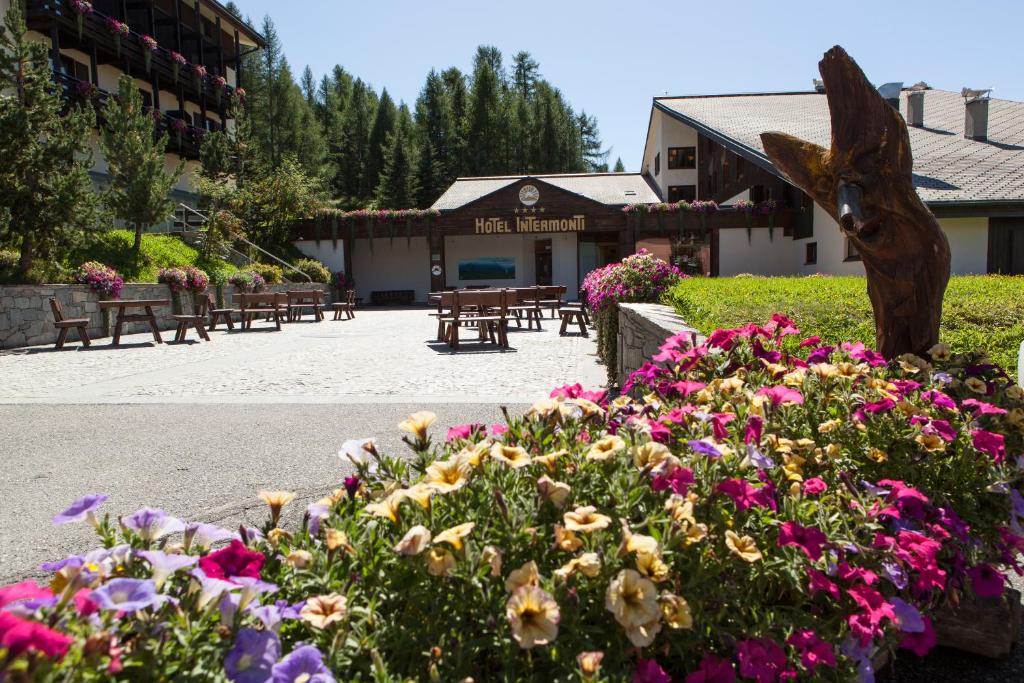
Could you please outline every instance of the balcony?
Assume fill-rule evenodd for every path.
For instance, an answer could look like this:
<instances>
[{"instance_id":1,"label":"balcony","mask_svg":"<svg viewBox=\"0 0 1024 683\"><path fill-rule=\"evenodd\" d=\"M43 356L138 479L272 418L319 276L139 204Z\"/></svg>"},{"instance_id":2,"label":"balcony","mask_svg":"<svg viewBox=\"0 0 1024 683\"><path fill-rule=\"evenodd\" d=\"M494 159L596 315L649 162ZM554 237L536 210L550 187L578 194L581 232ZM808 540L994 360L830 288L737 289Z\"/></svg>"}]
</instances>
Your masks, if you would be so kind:
<instances>
[{"instance_id":1,"label":"balcony","mask_svg":"<svg viewBox=\"0 0 1024 683\"><path fill-rule=\"evenodd\" d=\"M202 142L208 131L203 128L189 125L182 119L176 118L148 107L145 109L152 115L154 122L154 134L168 133L167 153L177 154L186 159L199 159ZM61 73L57 73L55 78L62 91L64 99L69 107L74 104L90 104L95 110L98 127L104 124L103 107L107 100L116 95L99 89L89 83Z\"/></svg>"},{"instance_id":2,"label":"balcony","mask_svg":"<svg viewBox=\"0 0 1024 683\"><path fill-rule=\"evenodd\" d=\"M132 31L118 37L108 28L108 21L113 18L96 11L79 16L66 0L28 0L26 20L28 28L48 35L55 26L59 33L59 44L61 48L75 49L95 56L96 64L109 64L130 72L140 78L151 80L159 84L159 89L175 92L184 100L193 101L211 109L223 113L236 90L227 84L219 86L215 75L199 76L196 72L197 65L190 63L178 64L172 56L174 51L160 45L151 51L142 40L143 35ZM146 53L150 54L147 68ZM79 34L79 18L82 28Z\"/></svg>"}]
</instances>

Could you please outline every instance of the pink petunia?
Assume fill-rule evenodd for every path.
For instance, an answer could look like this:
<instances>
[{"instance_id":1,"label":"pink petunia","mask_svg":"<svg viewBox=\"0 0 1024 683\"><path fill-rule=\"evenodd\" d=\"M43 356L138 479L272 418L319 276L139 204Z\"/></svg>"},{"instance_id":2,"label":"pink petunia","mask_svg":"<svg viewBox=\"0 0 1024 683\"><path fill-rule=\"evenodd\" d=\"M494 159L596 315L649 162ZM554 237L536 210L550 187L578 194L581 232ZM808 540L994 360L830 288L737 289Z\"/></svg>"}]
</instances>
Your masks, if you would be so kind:
<instances>
[{"instance_id":1,"label":"pink petunia","mask_svg":"<svg viewBox=\"0 0 1024 683\"><path fill-rule=\"evenodd\" d=\"M686 380L672 383L671 387L678 392L681 396L686 397L705 388L706 384L701 382Z\"/></svg>"},{"instance_id":2,"label":"pink petunia","mask_svg":"<svg viewBox=\"0 0 1024 683\"><path fill-rule=\"evenodd\" d=\"M761 507L774 508L774 500L771 494L772 490L767 487L756 488L744 479L729 479L719 484L716 490L729 496L735 504L738 511L744 511L755 505Z\"/></svg>"},{"instance_id":3,"label":"pink petunia","mask_svg":"<svg viewBox=\"0 0 1024 683\"><path fill-rule=\"evenodd\" d=\"M637 660L637 666L632 678L632 683L671 683L672 679L654 659L644 659L642 658Z\"/></svg>"},{"instance_id":4,"label":"pink petunia","mask_svg":"<svg viewBox=\"0 0 1024 683\"><path fill-rule=\"evenodd\" d=\"M822 557L822 547L828 543L827 537L818 527L805 527L793 521L788 521L780 525L778 541L779 547L790 546L798 547L814 562Z\"/></svg>"},{"instance_id":5,"label":"pink petunia","mask_svg":"<svg viewBox=\"0 0 1024 683\"><path fill-rule=\"evenodd\" d=\"M799 346L802 348L813 347L818 345L821 341L821 336L814 335L804 339L800 341Z\"/></svg>"},{"instance_id":6,"label":"pink petunia","mask_svg":"<svg viewBox=\"0 0 1024 683\"><path fill-rule=\"evenodd\" d=\"M972 442L975 448L991 456L995 463L1001 463L1005 457L1005 438L1001 434L990 432L985 430L977 429L972 432Z\"/></svg>"},{"instance_id":7,"label":"pink petunia","mask_svg":"<svg viewBox=\"0 0 1024 683\"><path fill-rule=\"evenodd\" d=\"M979 416L990 415L1005 415L1008 411L995 405L972 398L969 398L962 401L961 406L965 409L974 412Z\"/></svg>"},{"instance_id":8,"label":"pink petunia","mask_svg":"<svg viewBox=\"0 0 1024 683\"><path fill-rule=\"evenodd\" d=\"M818 477L814 477L806 480L803 485L803 493L806 495L819 495L828 489L826 482L822 479Z\"/></svg>"},{"instance_id":9,"label":"pink petunia","mask_svg":"<svg viewBox=\"0 0 1024 683\"><path fill-rule=\"evenodd\" d=\"M660 474L655 476L652 480L651 484L652 490L658 492L670 489L676 494L683 495L687 493L689 485L695 483L694 472L690 469L681 467L677 467L668 474Z\"/></svg>"},{"instance_id":10,"label":"pink petunia","mask_svg":"<svg viewBox=\"0 0 1024 683\"><path fill-rule=\"evenodd\" d=\"M812 597L819 592L824 592L835 600L839 600L841 596L839 588L829 579L825 573L815 569L808 569L807 572L809 579L809 590Z\"/></svg>"},{"instance_id":11,"label":"pink petunia","mask_svg":"<svg viewBox=\"0 0 1024 683\"><path fill-rule=\"evenodd\" d=\"M72 638L39 623L20 618L8 612L0 611L0 649L7 650L7 657L12 660L27 652L36 652L50 658L62 658L73 642Z\"/></svg>"},{"instance_id":12,"label":"pink petunia","mask_svg":"<svg viewBox=\"0 0 1024 683\"><path fill-rule=\"evenodd\" d=\"M1005 590L1005 577L998 571L988 564L981 564L967 569L967 573L971 580L972 588L976 596L984 598L997 598L1002 596Z\"/></svg>"},{"instance_id":13,"label":"pink petunia","mask_svg":"<svg viewBox=\"0 0 1024 683\"><path fill-rule=\"evenodd\" d=\"M744 433L744 443L748 444L752 443L759 444L761 439L764 421L760 416L754 415L750 415L748 419Z\"/></svg>"},{"instance_id":14,"label":"pink petunia","mask_svg":"<svg viewBox=\"0 0 1024 683\"><path fill-rule=\"evenodd\" d=\"M920 657L927 655L936 644L936 637L931 620L927 616L922 617L925 627L923 631L918 633L909 633L905 635L899 644L901 648L910 650Z\"/></svg>"},{"instance_id":15,"label":"pink petunia","mask_svg":"<svg viewBox=\"0 0 1024 683\"><path fill-rule=\"evenodd\" d=\"M836 660L833 646L821 638L812 630L797 631L787 639L787 643L799 651L802 665L810 674L814 674L818 666L836 667Z\"/></svg>"},{"instance_id":16,"label":"pink petunia","mask_svg":"<svg viewBox=\"0 0 1024 683\"><path fill-rule=\"evenodd\" d=\"M921 398L926 401L938 407L949 410L956 410L957 406L955 401L949 395L937 390L929 390L921 393Z\"/></svg>"},{"instance_id":17,"label":"pink petunia","mask_svg":"<svg viewBox=\"0 0 1024 683\"><path fill-rule=\"evenodd\" d=\"M789 662L784 651L779 645L769 638L751 638L737 643L736 648L740 675L745 678L754 680L758 683L774 683Z\"/></svg>"},{"instance_id":18,"label":"pink petunia","mask_svg":"<svg viewBox=\"0 0 1024 683\"><path fill-rule=\"evenodd\" d=\"M800 392L785 385L779 385L770 387L764 387L758 390L756 394L768 397L771 401L773 407L788 404L793 404L802 405L804 402L804 397Z\"/></svg>"},{"instance_id":19,"label":"pink petunia","mask_svg":"<svg viewBox=\"0 0 1024 683\"><path fill-rule=\"evenodd\" d=\"M688 674L684 683L733 683L735 679L735 671L732 664L729 660L708 654L703 657L697 670Z\"/></svg>"}]
</instances>

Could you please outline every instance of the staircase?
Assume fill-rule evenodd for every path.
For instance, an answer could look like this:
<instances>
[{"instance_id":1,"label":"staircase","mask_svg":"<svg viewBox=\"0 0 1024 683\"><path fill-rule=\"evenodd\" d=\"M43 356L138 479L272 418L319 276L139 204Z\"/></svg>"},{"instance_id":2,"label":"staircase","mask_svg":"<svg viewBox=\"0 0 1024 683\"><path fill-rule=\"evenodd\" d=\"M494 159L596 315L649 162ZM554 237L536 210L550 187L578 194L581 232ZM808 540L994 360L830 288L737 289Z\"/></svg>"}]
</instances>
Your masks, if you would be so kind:
<instances>
[{"instance_id":1,"label":"staircase","mask_svg":"<svg viewBox=\"0 0 1024 683\"><path fill-rule=\"evenodd\" d=\"M313 282L311 277L286 261L265 250L239 235L234 235L235 245L225 245L221 257L239 267L243 268L256 262L248 255L257 251L284 270L286 280L290 282ZM172 233L179 235L183 241L197 249L202 248L206 235L206 225L209 219L206 215L187 205L180 203L175 207L174 213Z\"/></svg>"}]
</instances>

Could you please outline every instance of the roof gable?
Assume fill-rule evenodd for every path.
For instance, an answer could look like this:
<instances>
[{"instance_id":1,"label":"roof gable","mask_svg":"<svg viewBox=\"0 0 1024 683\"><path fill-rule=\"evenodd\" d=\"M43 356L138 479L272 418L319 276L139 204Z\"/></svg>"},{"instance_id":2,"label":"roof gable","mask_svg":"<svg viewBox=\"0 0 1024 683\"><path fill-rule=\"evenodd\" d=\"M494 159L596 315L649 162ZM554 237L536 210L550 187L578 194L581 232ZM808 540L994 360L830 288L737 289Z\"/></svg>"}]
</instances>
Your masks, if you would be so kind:
<instances>
[{"instance_id":1,"label":"roof gable","mask_svg":"<svg viewBox=\"0 0 1024 683\"><path fill-rule=\"evenodd\" d=\"M556 192L568 194L603 205L617 207L633 203L652 203L660 201L657 191L641 174L600 173L596 174L561 174L526 176L506 176L457 179L431 207L443 211L461 209L514 186L515 194L523 185L530 184L541 186L542 194L545 186Z\"/></svg>"}]
</instances>

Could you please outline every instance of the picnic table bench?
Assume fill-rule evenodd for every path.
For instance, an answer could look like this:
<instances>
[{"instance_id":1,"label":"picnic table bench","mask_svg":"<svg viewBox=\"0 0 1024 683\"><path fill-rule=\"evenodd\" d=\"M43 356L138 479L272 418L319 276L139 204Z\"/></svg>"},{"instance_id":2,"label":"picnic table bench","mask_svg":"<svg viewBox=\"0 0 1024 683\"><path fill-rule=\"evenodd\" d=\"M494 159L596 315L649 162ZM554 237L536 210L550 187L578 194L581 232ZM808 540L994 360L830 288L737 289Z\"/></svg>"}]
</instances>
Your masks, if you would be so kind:
<instances>
[{"instance_id":1,"label":"picnic table bench","mask_svg":"<svg viewBox=\"0 0 1024 683\"><path fill-rule=\"evenodd\" d=\"M118 346L125 322L145 322L149 324L155 341L159 343L163 343L157 323L153 308L160 306L169 306L171 302L166 299L140 299L136 300L112 300L98 302L101 310L117 309L112 346ZM144 313L128 313L132 309L144 309Z\"/></svg>"}]
</instances>

